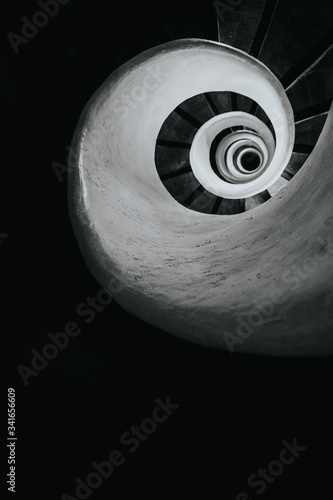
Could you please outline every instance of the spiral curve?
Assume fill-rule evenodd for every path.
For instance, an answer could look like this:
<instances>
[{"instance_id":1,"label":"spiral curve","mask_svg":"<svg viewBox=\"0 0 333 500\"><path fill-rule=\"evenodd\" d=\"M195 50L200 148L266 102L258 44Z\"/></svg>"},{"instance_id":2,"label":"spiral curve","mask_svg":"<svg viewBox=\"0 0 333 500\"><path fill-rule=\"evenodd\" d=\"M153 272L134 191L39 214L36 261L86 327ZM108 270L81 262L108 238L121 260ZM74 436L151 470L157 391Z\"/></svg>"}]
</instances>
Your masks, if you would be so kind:
<instances>
[{"instance_id":1,"label":"spiral curve","mask_svg":"<svg viewBox=\"0 0 333 500\"><path fill-rule=\"evenodd\" d=\"M294 142L294 123L292 107L280 82L263 64L237 49L209 40L185 39L164 44L144 52L116 70L95 93L83 111L70 148L76 153L69 179L69 205L72 224L86 263L94 276L122 307L145 321L182 338L210 347L228 349L228 336L243 326L244 341L232 343L234 350L275 355L312 355L333 352L333 342L327 338L327 331L332 322L328 312L333 296L328 283L333 274L332 260L329 256L329 227L332 219L328 214L332 176L325 160L333 151L329 141L323 139L332 131L332 110L317 146L296 178L281 190L279 185L292 154ZM182 142L182 137L169 139L163 133L168 117L188 103L204 96L221 103L227 93L250 100L262 110L264 121L242 110L219 113L198 125L189 142ZM165 187L172 177L161 160L161 149L169 146L185 151L189 160L190 173L204 199L189 210L189 198L179 184ZM303 280L296 294L286 273L298 265L300 256L304 259L315 259L317 269ZM305 195L314 184L319 169L325 181L310 191L311 205L318 207L315 213L301 203ZM255 323L254 313L262 310L263 321ZM272 188L276 196L265 197L265 192ZM224 208L214 212L217 201ZM254 325L249 327L250 314Z\"/></svg>"}]
</instances>

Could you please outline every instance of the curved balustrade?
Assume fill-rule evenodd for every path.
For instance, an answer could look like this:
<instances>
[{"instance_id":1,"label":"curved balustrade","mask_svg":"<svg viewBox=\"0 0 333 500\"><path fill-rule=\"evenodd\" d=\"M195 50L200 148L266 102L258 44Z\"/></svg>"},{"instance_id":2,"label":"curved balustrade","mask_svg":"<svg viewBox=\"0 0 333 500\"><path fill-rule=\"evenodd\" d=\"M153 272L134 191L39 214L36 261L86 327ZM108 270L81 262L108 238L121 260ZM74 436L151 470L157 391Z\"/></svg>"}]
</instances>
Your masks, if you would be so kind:
<instances>
[{"instance_id":1,"label":"curved balustrade","mask_svg":"<svg viewBox=\"0 0 333 500\"><path fill-rule=\"evenodd\" d=\"M290 174L294 144L294 118L292 108L281 84L263 64L239 50L215 42L193 39L184 39L162 45L144 52L116 70L96 92L84 109L71 144L75 157L69 177L69 205L72 224L86 263L94 276L122 307L143 320L175 335L209 347L275 355L317 355L333 351L333 344L327 335L333 321L330 312L333 296L330 285L333 275L331 235L333 178L330 163L333 147L328 138L332 131L332 111L316 146L293 180ZM208 108L195 115L196 105L204 99ZM262 119L246 110L249 103L261 112ZM237 102L237 106L226 106L226 95ZM247 103L242 110L240 102Z\"/></svg>"}]
</instances>

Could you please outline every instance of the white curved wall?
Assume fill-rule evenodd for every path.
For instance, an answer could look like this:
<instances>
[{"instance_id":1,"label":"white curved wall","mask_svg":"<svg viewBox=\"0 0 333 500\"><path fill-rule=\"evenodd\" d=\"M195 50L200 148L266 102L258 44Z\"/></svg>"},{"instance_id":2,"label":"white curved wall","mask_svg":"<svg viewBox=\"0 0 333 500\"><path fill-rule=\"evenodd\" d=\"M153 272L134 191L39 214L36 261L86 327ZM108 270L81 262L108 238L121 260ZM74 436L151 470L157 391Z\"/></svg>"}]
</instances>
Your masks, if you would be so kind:
<instances>
[{"instance_id":1,"label":"white curved wall","mask_svg":"<svg viewBox=\"0 0 333 500\"><path fill-rule=\"evenodd\" d=\"M234 345L235 350L277 355L313 355L333 352L333 342L328 330L332 327L331 309L333 300L331 284L333 276L332 246L325 249L319 242L329 242L332 231L332 170L330 164L333 146L327 138L332 134L332 110L316 148L295 179L275 197L256 209L233 216L206 215L189 210L177 203L165 189L158 176L154 162L155 141L163 121L175 107L190 96L214 90L230 90L254 97L277 128L277 158L292 147L293 137L288 119L289 102L281 93L281 87L266 68L239 51L211 42L199 40L181 40L145 52L113 73L90 100L81 116L72 145L77 157L76 167L69 177L69 206L73 227L89 269L104 288L109 289L117 302L131 313L171 333L207 346L227 349L225 332L236 333L239 313L244 318L270 301L272 310L261 325L254 327L247 339ZM304 273L304 266L307 258L312 258L314 271ZM142 101L132 100L133 85ZM127 112L122 102L130 102L134 108ZM271 295L280 294L273 304ZM244 92L245 74L247 84Z\"/></svg>"}]
</instances>

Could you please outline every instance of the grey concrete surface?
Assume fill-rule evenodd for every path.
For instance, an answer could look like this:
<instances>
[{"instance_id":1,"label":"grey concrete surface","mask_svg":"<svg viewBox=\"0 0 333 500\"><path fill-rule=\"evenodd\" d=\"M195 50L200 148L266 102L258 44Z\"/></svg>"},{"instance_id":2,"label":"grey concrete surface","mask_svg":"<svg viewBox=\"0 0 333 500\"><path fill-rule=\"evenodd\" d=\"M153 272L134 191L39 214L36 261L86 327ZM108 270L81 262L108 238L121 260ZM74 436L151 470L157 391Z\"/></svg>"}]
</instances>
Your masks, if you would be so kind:
<instances>
[{"instance_id":1,"label":"grey concrete surface","mask_svg":"<svg viewBox=\"0 0 333 500\"><path fill-rule=\"evenodd\" d=\"M183 100L200 92L218 90L210 83L220 75L215 67L210 74L206 73L204 50L215 52L216 48L201 40L203 51L198 53L197 60L203 77L194 82L190 89L166 61L158 57L160 49L148 51L116 70L93 96L82 113L72 144L76 158L68 180L69 211L74 231L88 267L99 283L112 294L117 303L134 315L172 334L212 348L233 349L242 352L282 356L309 356L333 353L332 318L333 288L332 196L333 182L331 162L333 151L332 135L333 115L332 109L316 147L296 177L273 198L249 212L231 216L209 215L191 211L177 203L165 189L157 174L154 164L155 141L164 118ZM124 108L133 93L133 76L136 82L138 95L144 96L126 113ZM162 49L162 54L178 46L176 42ZM150 61L149 72L142 64L148 56ZM249 79L249 86L255 88L255 83ZM178 88L177 94L172 94L171 88ZM250 63L244 71L251 71Z\"/></svg>"}]
</instances>

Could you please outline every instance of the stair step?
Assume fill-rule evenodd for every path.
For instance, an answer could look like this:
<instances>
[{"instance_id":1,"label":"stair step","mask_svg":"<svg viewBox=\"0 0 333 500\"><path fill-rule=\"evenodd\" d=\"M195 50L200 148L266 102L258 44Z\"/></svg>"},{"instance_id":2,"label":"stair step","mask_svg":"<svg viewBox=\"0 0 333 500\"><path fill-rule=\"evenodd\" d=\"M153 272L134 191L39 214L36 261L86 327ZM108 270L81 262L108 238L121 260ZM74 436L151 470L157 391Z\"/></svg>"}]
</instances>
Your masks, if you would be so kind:
<instances>
[{"instance_id":1,"label":"stair step","mask_svg":"<svg viewBox=\"0 0 333 500\"><path fill-rule=\"evenodd\" d=\"M313 145L295 143L293 147L293 152L296 153L306 153L308 156L313 151L314 147Z\"/></svg>"},{"instance_id":2,"label":"stair step","mask_svg":"<svg viewBox=\"0 0 333 500\"><path fill-rule=\"evenodd\" d=\"M183 204L185 200L187 200L200 185L192 171L176 177L165 180L163 183L166 188L174 198L178 201Z\"/></svg>"},{"instance_id":3,"label":"stair step","mask_svg":"<svg viewBox=\"0 0 333 500\"><path fill-rule=\"evenodd\" d=\"M307 159L309 155L304 153L293 153L290 160L288 165L285 170L291 174L293 176L295 176Z\"/></svg>"},{"instance_id":4,"label":"stair step","mask_svg":"<svg viewBox=\"0 0 333 500\"><path fill-rule=\"evenodd\" d=\"M285 89L289 88L295 82L323 56L328 49L332 46L333 40L332 32L332 28L328 32L324 34L298 62L281 78L281 82Z\"/></svg>"},{"instance_id":5,"label":"stair step","mask_svg":"<svg viewBox=\"0 0 333 500\"><path fill-rule=\"evenodd\" d=\"M231 92L209 92L209 95L213 103L219 114L227 112L233 111L232 103Z\"/></svg>"},{"instance_id":6,"label":"stair step","mask_svg":"<svg viewBox=\"0 0 333 500\"><path fill-rule=\"evenodd\" d=\"M260 119L260 120L266 124L270 123L269 122L269 119L265 111L259 106L258 105L255 112L255 116Z\"/></svg>"},{"instance_id":7,"label":"stair step","mask_svg":"<svg viewBox=\"0 0 333 500\"><path fill-rule=\"evenodd\" d=\"M274 17L276 8L279 0L266 0L265 7L262 13L260 21L249 53L255 58L259 58L264 42L265 42L268 31Z\"/></svg>"},{"instance_id":8,"label":"stair step","mask_svg":"<svg viewBox=\"0 0 333 500\"><path fill-rule=\"evenodd\" d=\"M160 178L162 181L163 182L172 178L178 177L181 175L188 173L192 171L190 164L189 164L184 167L176 171L174 170L165 174L160 175Z\"/></svg>"},{"instance_id":9,"label":"stair step","mask_svg":"<svg viewBox=\"0 0 333 500\"><path fill-rule=\"evenodd\" d=\"M281 175L281 177L288 181L290 181L293 177L293 175L285 169Z\"/></svg>"},{"instance_id":10,"label":"stair step","mask_svg":"<svg viewBox=\"0 0 333 500\"><path fill-rule=\"evenodd\" d=\"M327 100L327 101L320 102L312 106L310 106L295 112L294 115L295 123L314 117L318 115L321 115L325 113L327 114L330 108L331 104L331 100Z\"/></svg>"},{"instance_id":11,"label":"stair step","mask_svg":"<svg viewBox=\"0 0 333 500\"><path fill-rule=\"evenodd\" d=\"M198 196L188 205L187 206L192 209L202 213L211 213L213 209L217 197L213 194L206 190L205 190Z\"/></svg>"},{"instance_id":12,"label":"stair step","mask_svg":"<svg viewBox=\"0 0 333 500\"><path fill-rule=\"evenodd\" d=\"M266 2L266 0L242 0L239 5L231 6L232 2L212 2L216 9L219 7L219 11L217 16L218 20L218 25L219 41L226 44L240 49L248 53L249 53L252 46L254 37L255 37Z\"/></svg>"},{"instance_id":13,"label":"stair step","mask_svg":"<svg viewBox=\"0 0 333 500\"><path fill-rule=\"evenodd\" d=\"M223 215L229 215L241 213L245 211L245 204L244 199L233 200L225 199L226 200L222 200L222 202L218 211L218 214Z\"/></svg>"},{"instance_id":14,"label":"stair step","mask_svg":"<svg viewBox=\"0 0 333 500\"><path fill-rule=\"evenodd\" d=\"M210 40L217 40L216 18L214 10L210 2L203 0L182 0L180 3L179 0L169 0L166 2L150 2L152 14L156 13L161 20L168 33L171 40L175 40L183 38L198 38ZM143 39L150 38L147 34Z\"/></svg>"},{"instance_id":15,"label":"stair step","mask_svg":"<svg viewBox=\"0 0 333 500\"><path fill-rule=\"evenodd\" d=\"M179 107L184 111L196 119L199 123L201 125L216 115L214 112L206 98L205 94L199 94L188 99L182 103Z\"/></svg>"},{"instance_id":16,"label":"stair step","mask_svg":"<svg viewBox=\"0 0 333 500\"><path fill-rule=\"evenodd\" d=\"M198 129L198 127L192 123L186 118L175 111L173 111L168 117L163 124L160 131L158 136L159 140L178 141L184 142L191 143Z\"/></svg>"},{"instance_id":17,"label":"stair step","mask_svg":"<svg viewBox=\"0 0 333 500\"><path fill-rule=\"evenodd\" d=\"M247 211L258 206L259 206L269 199L271 196L268 191L264 191L264 192L258 194L251 197L246 198L245 201L245 210Z\"/></svg>"},{"instance_id":18,"label":"stair step","mask_svg":"<svg viewBox=\"0 0 333 500\"><path fill-rule=\"evenodd\" d=\"M189 207L194 204L198 197L202 196L201 195L205 190L205 188L200 184L198 184L198 185L186 198L182 200L182 204L187 207Z\"/></svg>"},{"instance_id":19,"label":"stair step","mask_svg":"<svg viewBox=\"0 0 333 500\"><path fill-rule=\"evenodd\" d=\"M171 149L172 148L189 150L191 147L191 143L187 142L176 141L174 140L160 139L158 138L156 142L157 145L160 146L166 147Z\"/></svg>"},{"instance_id":20,"label":"stair step","mask_svg":"<svg viewBox=\"0 0 333 500\"><path fill-rule=\"evenodd\" d=\"M240 213L245 211L245 204L243 199L238 199L234 200L230 199L218 198L218 199L214 208L214 212L212 212L218 215L232 215Z\"/></svg>"},{"instance_id":21,"label":"stair step","mask_svg":"<svg viewBox=\"0 0 333 500\"><path fill-rule=\"evenodd\" d=\"M267 190L270 194L272 196L276 195L283 187L287 185L289 181L282 177L280 177L274 184L270 186Z\"/></svg>"},{"instance_id":22,"label":"stair step","mask_svg":"<svg viewBox=\"0 0 333 500\"><path fill-rule=\"evenodd\" d=\"M251 111L254 107L256 104L254 101L246 96L245 96L238 94L237 96L237 100L238 110L241 111L249 113L251 113Z\"/></svg>"},{"instance_id":23,"label":"stair step","mask_svg":"<svg viewBox=\"0 0 333 500\"><path fill-rule=\"evenodd\" d=\"M189 166L189 149L173 148L162 146L157 144L155 151L155 164L158 172L161 177L178 171Z\"/></svg>"},{"instance_id":24,"label":"stair step","mask_svg":"<svg viewBox=\"0 0 333 500\"><path fill-rule=\"evenodd\" d=\"M266 37L258 58L287 86L317 58L330 45L329 41L333 28L333 3L325 0L318 0L315 4L311 1L303 0L279 0L271 23L268 29Z\"/></svg>"},{"instance_id":25,"label":"stair step","mask_svg":"<svg viewBox=\"0 0 333 500\"><path fill-rule=\"evenodd\" d=\"M313 146L315 145L320 135L324 125L327 118L327 113L326 113L301 121L295 124L295 144L305 144Z\"/></svg>"},{"instance_id":26,"label":"stair step","mask_svg":"<svg viewBox=\"0 0 333 500\"><path fill-rule=\"evenodd\" d=\"M320 59L319 59L296 80L287 90L287 95L295 113L304 108L308 108L323 102L327 102L333 98L333 44Z\"/></svg>"}]
</instances>

